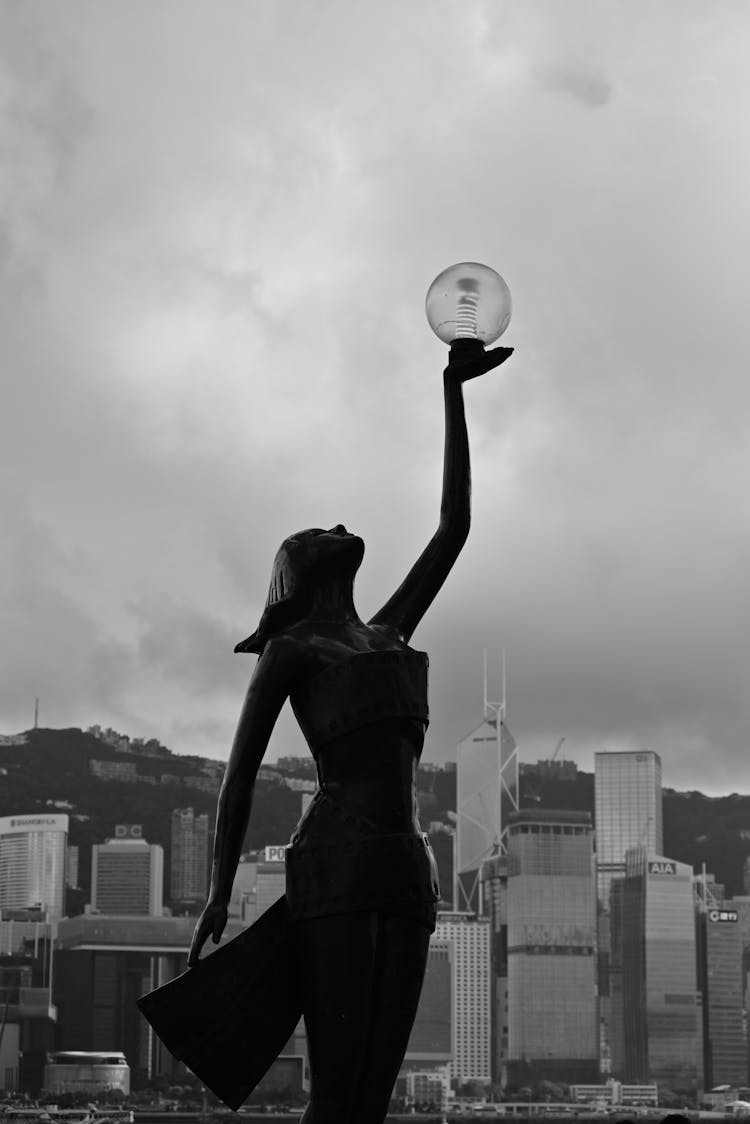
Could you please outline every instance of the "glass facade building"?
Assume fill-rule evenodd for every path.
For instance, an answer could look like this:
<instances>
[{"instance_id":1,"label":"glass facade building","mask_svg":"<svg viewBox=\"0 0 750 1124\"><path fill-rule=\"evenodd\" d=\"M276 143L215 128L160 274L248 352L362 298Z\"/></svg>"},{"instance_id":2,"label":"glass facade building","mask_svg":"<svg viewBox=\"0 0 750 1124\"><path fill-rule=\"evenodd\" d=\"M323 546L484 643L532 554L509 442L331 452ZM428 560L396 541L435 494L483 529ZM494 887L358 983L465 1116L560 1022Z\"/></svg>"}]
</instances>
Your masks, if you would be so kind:
<instances>
[{"instance_id":1,"label":"glass facade building","mask_svg":"<svg viewBox=\"0 0 750 1124\"><path fill-rule=\"evenodd\" d=\"M624 1027L625 1081L653 1084L694 1095L702 1084L702 1034L700 1000L697 984L696 918L692 868L638 846L627 851L621 915L623 1021Z\"/></svg>"},{"instance_id":2,"label":"glass facade building","mask_svg":"<svg viewBox=\"0 0 750 1124\"><path fill-rule=\"evenodd\" d=\"M65 872L69 819L66 814L32 814L0 817L0 909L23 909L40 907L49 921L63 916L64 907Z\"/></svg>"},{"instance_id":3,"label":"glass facade building","mask_svg":"<svg viewBox=\"0 0 750 1124\"><path fill-rule=\"evenodd\" d=\"M484 902L487 908L490 931L491 1026L490 1044L492 1083L503 1085L505 1081L505 1064L508 1054L508 932L507 917L508 855L496 855L484 862L481 869Z\"/></svg>"},{"instance_id":4,"label":"glass facade building","mask_svg":"<svg viewBox=\"0 0 750 1124\"><path fill-rule=\"evenodd\" d=\"M701 983L703 995L703 1030L705 1087L709 1089L721 1084L737 1087L746 1085L748 1075L746 1033L743 1014L743 941L738 908L731 902L710 905L701 916Z\"/></svg>"},{"instance_id":5,"label":"glass facade building","mask_svg":"<svg viewBox=\"0 0 750 1124\"><path fill-rule=\"evenodd\" d=\"M660 756L652 751L599 752L595 754L595 814L598 894L604 908L609 909L609 886L613 877L621 877L625 871L625 855L629 848L642 846L659 855L663 849L662 802L662 769Z\"/></svg>"},{"instance_id":6,"label":"glass facade building","mask_svg":"<svg viewBox=\"0 0 750 1124\"><path fill-rule=\"evenodd\" d=\"M456 906L459 911L480 913L480 872L483 861L493 854L505 849L505 834L510 814L518 808L518 754L516 742L504 722L500 722L500 737L496 719L488 719L457 746Z\"/></svg>"},{"instance_id":7,"label":"glass facade building","mask_svg":"<svg viewBox=\"0 0 750 1124\"><path fill-rule=\"evenodd\" d=\"M619 1077L622 1071L622 1008L618 968L613 978L611 963L613 955L610 909L610 894L613 881L624 876L626 851L631 847L644 846L657 854L663 851L661 775L661 761L658 754L648 750L600 752L595 754L595 812L597 875L597 888L599 904L598 931L598 976L600 1035L600 1061L602 1075Z\"/></svg>"},{"instance_id":8,"label":"glass facade building","mask_svg":"<svg viewBox=\"0 0 750 1124\"><path fill-rule=\"evenodd\" d=\"M542 1080L587 1083L598 1081L598 1028L596 982L596 891L592 825L589 813L535 810L519 812L510 817L507 878L508 1081L511 1086L532 1085Z\"/></svg>"}]
</instances>

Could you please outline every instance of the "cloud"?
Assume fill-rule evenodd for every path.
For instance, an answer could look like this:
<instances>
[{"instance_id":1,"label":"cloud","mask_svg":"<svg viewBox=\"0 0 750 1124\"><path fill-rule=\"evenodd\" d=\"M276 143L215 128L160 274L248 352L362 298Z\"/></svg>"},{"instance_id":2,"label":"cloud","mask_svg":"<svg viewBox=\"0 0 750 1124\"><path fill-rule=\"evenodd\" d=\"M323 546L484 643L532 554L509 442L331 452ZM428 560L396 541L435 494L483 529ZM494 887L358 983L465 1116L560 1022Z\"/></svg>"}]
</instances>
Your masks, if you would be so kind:
<instances>
[{"instance_id":1,"label":"cloud","mask_svg":"<svg viewBox=\"0 0 750 1124\"><path fill-rule=\"evenodd\" d=\"M191 604L180 603L163 594L159 599L141 598L131 609L140 627L137 645L137 660L157 675L166 677L201 695L205 695L222 690L226 681L225 657L231 652L236 641L226 624Z\"/></svg>"},{"instance_id":2,"label":"cloud","mask_svg":"<svg viewBox=\"0 0 750 1124\"><path fill-rule=\"evenodd\" d=\"M750 17L692 3L637 10L625 3L456 3L279 5L209 4L195 0L110 7L79 0L59 9L33 1L9 7L1 58L0 318L5 409L0 417L4 520L0 629L6 637L0 723L10 731L23 723L36 693L51 722L103 722L192 751L226 755L250 667L230 650L258 622L275 548L294 528L343 522L366 537L357 603L366 617L390 596L436 527L440 500L443 350L423 319L424 292L450 261L485 260L506 275L514 296L513 362L466 389L474 472L474 523L467 547L414 641L431 652L433 718L427 754L442 760L481 715L481 647L508 648L511 723L526 760L567 735L566 751L585 761L600 743L644 742L663 753L668 783L700 788L739 768L750 717L742 688L748 672L742 619L748 534L743 487L750 403L744 369L750 164L744 133ZM285 713L269 755L299 742Z\"/></svg>"},{"instance_id":3,"label":"cloud","mask_svg":"<svg viewBox=\"0 0 750 1124\"><path fill-rule=\"evenodd\" d=\"M613 92L611 84L602 76L572 65L565 66L561 65L540 72L540 81L549 91L565 93L588 108L600 108L610 101Z\"/></svg>"}]
</instances>

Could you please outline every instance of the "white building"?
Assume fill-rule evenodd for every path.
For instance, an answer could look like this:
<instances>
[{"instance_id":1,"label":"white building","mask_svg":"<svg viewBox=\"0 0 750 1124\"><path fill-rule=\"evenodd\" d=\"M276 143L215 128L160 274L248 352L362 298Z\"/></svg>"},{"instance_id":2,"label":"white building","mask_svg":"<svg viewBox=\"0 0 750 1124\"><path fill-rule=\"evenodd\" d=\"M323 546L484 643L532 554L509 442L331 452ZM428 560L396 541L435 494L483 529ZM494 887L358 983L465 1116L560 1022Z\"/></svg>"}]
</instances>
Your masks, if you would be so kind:
<instances>
[{"instance_id":1,"label":"white building","mask_svg":"<svg viewBox=\"0 0 750 1124\"><path fill-rule=\"evenodd\" d=\"M518 808L518 753L516 743L505 723L489 717L482 724L457 745L457 808L456 863L454 906L460 911L482 912L480 900L481 896L480 870L483 862L493 854L504 851L509 815Z\"/></svg>"},{"instance_id":2,"label":"white building","mask_svg":"<svg viewBox=\"0 0 750 1124\"><path fill-rule=\"evenodd\" d=\"M62 917L64 910L65 865L69 819L67 814L31 814L0 817L0 908L24 908L41 907L50 921Z\"/></svg>"},{"instance_id":3,"label":"white building","mask_svg":"<svg viewBox=\"0 0 750 1124\"><path fill-rule=\"evenodd\" d=\"M455 1053L450 1069L451 1077L460 1081L477 1080L487 1082L491 1081L490 1018L491 991L490 982L490 924L488 918L478 918L474 914L439 912L434 941L450 941L453 945L452 1016Z\"/></svg>"}]
</instances>

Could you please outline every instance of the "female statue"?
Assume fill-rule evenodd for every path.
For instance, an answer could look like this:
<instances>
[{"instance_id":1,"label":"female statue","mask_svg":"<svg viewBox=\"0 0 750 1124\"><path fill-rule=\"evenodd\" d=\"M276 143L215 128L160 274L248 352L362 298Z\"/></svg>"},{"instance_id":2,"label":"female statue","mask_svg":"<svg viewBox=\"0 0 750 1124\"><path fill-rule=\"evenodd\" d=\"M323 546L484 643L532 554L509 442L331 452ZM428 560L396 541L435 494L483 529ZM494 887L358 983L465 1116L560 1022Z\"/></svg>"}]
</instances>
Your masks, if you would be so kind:
<instances>
[{"instance_id":1,"label":"female statue","mask_svg":"<svg viewBox=\"0 0 750 1124\"><path fill-rule=\"evenodd\" d=\"M445 441L442 501L438 529L396 592L367 624L358 617L353 600L353 581L364 554L364 541L341 526L301 531L284 541L275 558L267 604L256 632L234 650L259 654L245 700L219 798L210 896L195 930L188 963L194 966L209 935L217 943L227 922L229 899L251 809L254 782L280 709L288 697L316 761L320 789L294 832L287 854L287 898L309 1050L312 1095L302 1124L379 1124L384 1120L416 1012L439 895L434 857L416 816L415 782L427 721L427 655L408 646L413 633L444 582L467 537L470 523L470 468L462 383L488 369L472 349L463 349L458 340L444 373ZM495 349L493 366L507 358L512 349Z\"/></svg>"}]
</instances>

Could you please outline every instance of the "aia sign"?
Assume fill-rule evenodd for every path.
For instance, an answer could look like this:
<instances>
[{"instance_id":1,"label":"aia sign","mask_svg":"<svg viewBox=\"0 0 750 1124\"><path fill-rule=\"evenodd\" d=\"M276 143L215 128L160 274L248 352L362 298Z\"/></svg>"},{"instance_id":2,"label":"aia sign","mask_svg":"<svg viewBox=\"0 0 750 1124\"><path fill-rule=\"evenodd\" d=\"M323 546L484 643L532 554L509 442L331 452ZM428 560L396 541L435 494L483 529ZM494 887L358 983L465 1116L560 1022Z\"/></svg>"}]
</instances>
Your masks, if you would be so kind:
<instances>
[{"instance_id":1,"label":"aia sign","mask_svg":"<svg viewBox=\"0 0 750 1124\"><path fill-rule=\"evenodd\" d=\"M676 876L676 863L665 860L663 861L653 861L649 862L648 869L649 874L667 875Z\"/></svg>"}]
</instances>

